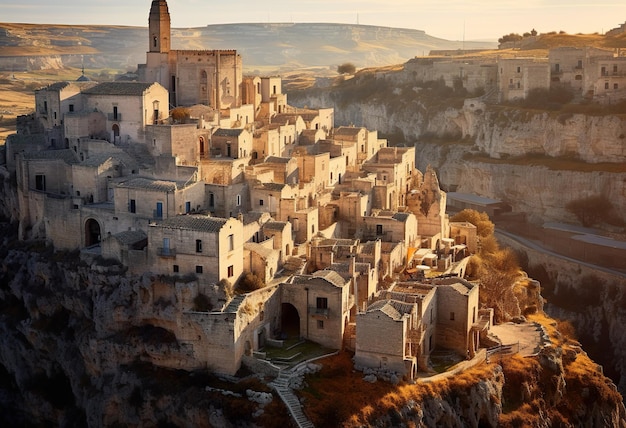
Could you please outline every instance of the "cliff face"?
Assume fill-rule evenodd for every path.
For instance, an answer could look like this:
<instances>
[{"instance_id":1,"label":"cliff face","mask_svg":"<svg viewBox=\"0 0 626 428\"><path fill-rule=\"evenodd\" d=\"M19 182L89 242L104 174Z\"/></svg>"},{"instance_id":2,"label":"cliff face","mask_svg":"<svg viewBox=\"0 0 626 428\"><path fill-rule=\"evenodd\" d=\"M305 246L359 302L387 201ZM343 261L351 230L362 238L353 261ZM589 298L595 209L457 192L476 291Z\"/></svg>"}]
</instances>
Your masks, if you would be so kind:
<instances>
[{"instance_id":1,"label":"cliff face","mask_svg":"<svg viewBox=\"0 0 626 428\"><path fill-rule=\"evenodd\" d=\"M15 241L16 232L12 224L4 222L0 228L0 422L4 426L51 424L57 426L146 426L167 425L208 427L213 426L283 426L290 417L277 399L265 408L245 398L248 389L270 391L254 378L236 384L226 383L212 376L207 367L194 371L175 370L177 366L189 366L189 355L172 332L179 321L178 301L163 291L174 287L149 274L130 276L120 267L101 260L81 259L78 253L55 253L40 242L20 243ZM431 396L419 401L406 401L398 411L371 422L376 426L393 426L399 421L414 421L417 426L496 426L511 411L502 407L511 403L520 406L547 390L563 404L570 394L578 394L578 389L568 388L567 370L561 370L561 353L555 349L545 360L551 376L508 379L506 364L503 372L501 363L490 366L488 376L478 379L470 378L441 394ZM576 421L585 426L625 426L623 405L610 395L610 382L594 370L590 372L601 380L599 384L585 383L589 399L577 406ZM9 184L2 195L2 218L11 218L15 195ZM550 426L549 408L540 407L545 417L535 426ZM160 300L149 296L156 289L162 290ZM215 390L226 386L230 391L224 393ZM545 386L539 381L545 378L549 381ZM576 360L577 350L568 361ZM597 390L603 383L607 389ZM555 400L543 402L548 406Z\"/></svg>"},{"instance_id":2,"label":"cliff face","mask_svg":"<svg viewBox=\"0 0 626 428\"><path fill-rule=\"evenodd\" d=\"M554 257L524 246L515 241L505 237L499 237L506 245L517 249L522 256L525 267L532 276L541 279L543 295L546 299L545 311L555 318L567 320L573 324L581 341L585 344L585 348L604 369L604 373L614 379L620 392L626 396L626 331L623 327L626 322L626 289L623 278L570 260Z\"/></svg>"},{"instance_id":3,"label":"cliff face","mask_svg":"<svg viewBox=\"0 0 626 428\"><path fill-rule=\"evenodd\" d=\"M567 202L590 196L605 195L614 205L623 218L626 211L626 118L614 115L594 116L521 111L512 107L489 106L476 99L466 100L462 108L442 108L430 110L418 101L403 104L400 109L394 102L391 94L388 99L344 104L338 102L342 98L330 91L321 90L289 94L290 103L302 107L335 106L335 119L338 124L352 124L378 130L381 134L401 138L407 142L416 142L416 166L423 171L429 164L434 166L444 189L477 194L481 196L502 200L512 206L514 211L526 213L531 220L553 221L576 220L564 209Z\"/></svg>"}]
</instances>

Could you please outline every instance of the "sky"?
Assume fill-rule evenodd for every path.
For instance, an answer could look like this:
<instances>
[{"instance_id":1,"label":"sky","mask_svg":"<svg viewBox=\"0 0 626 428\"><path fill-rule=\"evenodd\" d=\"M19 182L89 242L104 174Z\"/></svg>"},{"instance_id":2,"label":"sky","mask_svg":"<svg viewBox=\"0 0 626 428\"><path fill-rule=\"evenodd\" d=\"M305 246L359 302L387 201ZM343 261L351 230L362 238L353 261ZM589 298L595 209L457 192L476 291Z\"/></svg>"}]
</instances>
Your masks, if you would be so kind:
<instances>
[{"instance_id":1,"label":"sky","mask_svg":"<svg viewBox=\"0 0 626 428\"><path fill-rule=\"evenodd\" d=\"M505 34L530 32L534 28L537 32L564 31L571 34L582 33L603 33L626 22L626 0L383 0L234 0L220 1L198 0L167 0L173 28L201 27L212 24L286 22L321 22L372 25L422 30L431 36L452 40L496 40ZM0 0L0 22L48 24L73 24L147 26L151 0L65 0L61 1L33 0L8 1Z\"/></svg>"}]
</instances>

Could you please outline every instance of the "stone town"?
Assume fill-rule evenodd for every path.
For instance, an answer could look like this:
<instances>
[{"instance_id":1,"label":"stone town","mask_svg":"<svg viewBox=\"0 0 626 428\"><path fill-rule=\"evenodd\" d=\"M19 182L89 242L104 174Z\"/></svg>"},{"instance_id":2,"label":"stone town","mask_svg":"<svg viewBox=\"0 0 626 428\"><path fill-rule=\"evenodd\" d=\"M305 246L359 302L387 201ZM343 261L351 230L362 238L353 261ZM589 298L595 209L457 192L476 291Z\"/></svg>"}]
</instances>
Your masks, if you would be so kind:
<instances>
[{"instance_id":1,"label":"stone town","mask_svg":"<svg viewBox=\"0 0 626 428\"><path fill-rule=\"evenodd\" d=\"M82 76L77 81L55 83L36 91L35 114L20 119L18 130L6 143L7 168L17 176L20 217L20 239L45 238L59 250L78 250L120 262L132 273L152 272L172 280L159 282L142 300L155 305L163 294L175 293L175 322L167 325L186 352L178 361L161 364L186 369L206 368L232 376L264 347L288 337L299 337L332 349L353 349L357 367L386 369L410 379L429 368L429 356L436 346L451 349L464 358L475 354L493 319L491 310L479 308L478 286L463 279L467 258L477 250L476 228L468 223L450 223L445 211L446 195L440 188L434 170L416 171L414 147L391 147L373 131L353 126L334 127L332 109L298 109L288 105L279 77L243 77L241 57L234 51L176 51L170 49L170 18L166 0L153 0L149 16L149 47L146 64L139 66L140 81L96 83ZM266 286L246 293L234 293L245 276L253 273ZM170 106L185 107L188 117L177 118L170 114ZM210 306L202 310L194 303L202 295ZM400 281L399 271L412 279Z\"/></svg>"}]
</instances>

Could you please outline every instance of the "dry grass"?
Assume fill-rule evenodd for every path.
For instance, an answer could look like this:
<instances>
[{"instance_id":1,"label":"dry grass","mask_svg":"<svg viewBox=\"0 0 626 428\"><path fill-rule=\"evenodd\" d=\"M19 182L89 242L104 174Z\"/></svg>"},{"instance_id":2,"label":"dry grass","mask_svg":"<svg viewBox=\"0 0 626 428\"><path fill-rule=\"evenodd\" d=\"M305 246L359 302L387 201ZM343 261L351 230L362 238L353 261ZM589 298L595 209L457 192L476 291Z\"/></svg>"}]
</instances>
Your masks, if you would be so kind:
<instances>
[{"instance_id":1,"label":"dry grass","mask_svg":"<svg viewBox=\"0 0 626 428\"><path fill-rule=\"evenodd\" d=\"M349 427L370 426L377 419L406 407L408 401L420 402L427 398L445 399L459 390L466 391L478 382L493 376L493 365L487 364L476 367L450 379L430 383L402 384L394 386L389 383L381 381L372 384L363 380L363 373L354 370L350 354L345 351L335 356L322 360L323 367L321 371L306 378L308 387L299 393L304 399L306 414L316 426L334 426Z\"/></svg>"}]
</instances>

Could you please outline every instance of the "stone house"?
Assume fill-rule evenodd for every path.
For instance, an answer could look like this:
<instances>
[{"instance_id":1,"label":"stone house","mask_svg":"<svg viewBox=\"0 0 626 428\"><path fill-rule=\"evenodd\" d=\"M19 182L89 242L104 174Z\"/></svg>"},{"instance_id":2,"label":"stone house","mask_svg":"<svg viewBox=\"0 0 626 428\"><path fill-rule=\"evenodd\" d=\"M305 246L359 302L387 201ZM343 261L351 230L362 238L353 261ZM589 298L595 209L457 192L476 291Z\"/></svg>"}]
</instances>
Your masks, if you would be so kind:
<instances>
[{"instance_id":1,"label":"stone house","mask_svg":"<svg viewBox=\"0 0 626 428\"><path fill-rule=\"evenodd\" d=\"M462 356L473 356L479 347L479 331L483 328L478 325L478 287L459 278L449 278L428 284L416 282L405 282L397 284L388 291L381 292L377 300L368 307L366 311L357 314L355 365L360 368L367 367L394 371L412 380L417 370L428 371L430 354L437 347L451 350ZM381 336L386 337L384 341L380 340Z\"/></svg>"},{"instance_id":2,"label":"stone house","mask_svg":"<svg viewBox=\"0 0 626 428\"><path fill-rule=\"evenodd\" d=\"M281 314L281 289L277 286L269 286L235 298L221 310L202 312L187 310L182 313L179 331L177 338L183 347L188 347L192 349L194 360L204 364L193 368L207 368L214 372L235 375L240 368L243 360L246 356L251 357L253 352L259 350L265 346L268 339L274 337L273 333L281 330L281 319L277 314Z\"/></svg>"},{"instance_id":3,"label":"stone house","mask_svg":"<svg viewBox=\"0 0 626 428\"><path fill-rule=\"evenodd\" d=\"M86 89L97 84L94 82L57 82L35 91L35 118L40 123L43 128L45 139L48 144L54 148L69 148L69 144L65 141L66 136L64 132L67 128L63 125L65 116L84 111L86 110L85 99L82 95L82 90ZM99 126L95 126L91 129L81 130L80 134L74 134L73 137L81 137L89 135L102 137L106 137L104 119L104 117L98 117L94 124L98 122ZM73 124L69 124L69 131L75 130ZM89 123L89 120L81 120L82 123Z\"/></svg>"},{"instance_id":4,"label":"stone house","mask_svg":"<svg viewBox=\"0 0 626 428\"><path fill-rule=\"evenodd\" d=\"M286 94L282 94L282 79L278 76L270 76L268 77L261 77L261 97L263 103L269 103L271 107L271 111L278 113L283 113L287 105L287 101Z\"/></svg>"},{"instance_id":5,"label":"stone house","mask_svg":"<svg viewBox=\"0 0 626 428\"><path fill-rule=\"evenodd\" d=\"M256 164L254 170L259 172L268 170L272 172L272 177L271 182L279 184L288 184L293 185L298 183L298 163L296 159L292 157L286 157L268 156L262 163Z\"/></svg>"},{"instance_id":6,"label":"stone house","mask_svg":"<svg viewBox=\"0 0 626 428\"><path fill-rule=\"evenodd\" d=\"M298 161L299 181L305 183L314 183L315 191L319 192L328 186L330 162L330 153L319 153L314 149L312 154L307 150L303 150L303 147L299 147L293 154Z\"/></svg>"},{"instance_id":7,"label":"stone house","mask_svg":"<svg viewBox=\"0 0 626 428\"><path fill-rule=\"evenodd\" d=\"M468 354L472 357L479 347L479 329L476 324L479 319L479 286L460 278L446 278L432 283L437 289L437 311L439 315L437 319L437 345L447 349L451 349L462 355Z\"/></svg>"},{"instance_id":8,"label":"stone house","mask_svg":"<svg viewBox=\"0 0 626 428\"><path fill-rule=\"evenodd\" d=\"M262 231L263 235L266 239L271 239L273 244L273 248L279 252L279 268L282 268L288 257L290 257L294 248L294 243L292 233L292 227L290 222L269 221L263 225Z\"/></svg>"},{"instance_id":9,"label":"stone house","mask_svg":"<svg viewBox=\"0 0 626 428\"><path fill-rule=\"evenodd\" d=\"M202 210L206 207L205 197L206 197L204 183L191 181L181 182L140 177L127 177L119 179L113 188L115 212L120 216L128 215L134 218L153 220L157 221L182 214L186 214Z\"/></svg>"},{"instance_id":10,"label":"stone house","mask_svg":"<svg viewBox=\"0 0 626 428\"><path fill-rule=\"evenodd\" d=\"M531 90L536 89L544 89L546 90L550 88L550 66L547 60L543 60L530 58L517 58L513 59L498 59L498 84L500 101L509 101L517 99L525 99Z\"/></svg>"},{"instance_id":11,"label":"stone house","mask_svg":"<svg viewBox=\"0 0 626 428\"><path fill-rule=\"evenodd\" d=\"M240 220L233 218L228 219L197 215L185 215L167 218L162 221L150 224L148 228L148 260L156 273L167 275L180 275L195 274L202 283L217 283L224 278L234 285L239 279L243 272L244 249L243 234L243 225Z\"/></svg>"},{"instance_id":12,"label":"stone house","mask_svg":"<svg viewBox=\"0 0 626 428\"><path fill-rule=\"evenodd\" d=\"M475 254L478 250L478 242L476 226L468 222L450 222L450 238L454 240L454 245L465 245L470 254Z\"/></svg>"},{"instance_id":13,"label":"stone house","mask_svg":"<svg viewBox=\"0 0 626 428\"><path fill-rule=\"evenodd\" d=\"M280 251L273 248L273 240L269 239L261 243L249 242L244 243L244 261L243 259L244 272L250 272L254 274L265 283L270 282L278 271L281 264L281 256Z\"/></svg>"},{"instance_id":14,"label":"stone house","mask_svg":"<svg viewBox=\"0 0 626 428\"><path fill-rule=\"evenodd\" d=\"M370 305L365 312L358 313L356 319L356 346L354 360L356 367L361 369L365 367L392 371L403 377L413 379L417 372L417 359L412 349L413 345L412 338L419 335L421 328L420 322L421 320L416 312L415 304L393 300L379 300Z\"/></svg>"},{"instance_id":15,"label":"stone house","mask_svg":"<svg viewBox=\"0 0 626 428\"><path fill-rule=\"evenodd\" d=\"M404 242L389 242L381 241L381 267L379 271L379 278L393 277L395 273L400 272L406 264L407 247Z\"/></svg>"},{"instance_id":16,"label":"stone house","mask_svg":"<svg viewBox=\"0 0 626 428\"><path fill-rule=\"evenodd\" d=\"M106 116L106 128L109 134L108 140L115 143L129 143L133 141L143 141L143 133L146 125L162 123L169 115L168 91L157 83L119 82L104 82L83 90L82 94L86 97L85 108L90 111L100 111Z\"/></svg>"},{"instance_id":17,"label":"stone house","mask_svg":"<svg viewBox=\"0 0 626 428\"><path fill-rule=\"evenodd\" d=\"M268 212L275 218L284 218L284 206L288 206L290 201L295 200L299 195L299 187L286 184L282 184L275 182L268 182L266 183L259 183L251 187L250 192L251 201L250 205L253 210L261 212Z\"/></svg>"},{"instance_id":18,"label":"stone house","mask_svg":"<svg viewBox=\"0 0 626 428\"><path fill-rule=\"evenodd\" d=\"M218 128L211 137L212 157L224 157L234 159L243 159L248 158L252 155L253 145L253 141L252 134L245 129L230 129Z\"/></svg>"},{"instance_id":19,"label":"stone house","mask_svg":"<svg viewBox=\"0 0 626 428\"><path fill-rule=\"evenodd\" d=\"M301 337L315 342L332 349L341 349L343 342L344 334L350 318L350 311L354 304L354 299L351 293L352 282L344 279L334 271L322 270L309 275L294 275L290 282L281 284L282 317L283 321L282 331L290 336Z\"/></svg>"},{"instance_id":20,"label":"stone house","mask_svg":"<svg viewBox=\"0 0 626 428\"><path fill-rule=\"evenodd\" d=\"M384 147L379 149L371 159L361 166L364 171L376 174L376 185L386 185L390 184L394 187L390 194L389 209L393 210L406 205L406 196L411 189L412 185L419 174L415 169L415 147L396 147L392 148Z\"/></svg>"},{"instance_id":21,"label":"stone house","mask_svg":"<svg viewBox=\"0 0 626 428\"><path fill-rule=\"evenodd\" d=\"M268 156L276 157L281 155L280 144L280 136L279 127L267 127L265 128L255 130L253 137L253 147L251 155L253 162L260 162Z\"/></svg>"},{"instance_id":22,"label":"stone house","mask_svg":"<svg viewBox=\"0 0 626 428\"><path fill-rule=\"evenodd\" d=\"M360 230L361 234L368 240L377 239L388 242L403 242L408 246L415 246L418 241L418 224L415 215L409 212L377 211L379 212L373 212L371 216L363 216Z\"/></svg>"}]
</instances>

